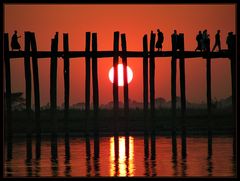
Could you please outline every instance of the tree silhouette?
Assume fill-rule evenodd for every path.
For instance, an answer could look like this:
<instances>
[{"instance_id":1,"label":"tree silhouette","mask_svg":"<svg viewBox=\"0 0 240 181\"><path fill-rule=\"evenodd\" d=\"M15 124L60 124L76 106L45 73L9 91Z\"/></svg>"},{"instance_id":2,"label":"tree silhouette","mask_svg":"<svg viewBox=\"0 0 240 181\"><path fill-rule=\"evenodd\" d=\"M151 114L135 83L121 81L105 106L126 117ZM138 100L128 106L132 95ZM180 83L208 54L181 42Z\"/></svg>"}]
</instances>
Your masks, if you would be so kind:
<instances>
[{"instance_id":1,"label":"tree silhouette","mask_svg":"<svg viewBox=\"0 0 240 181\"><path fill-rule=\"evenodd\" d=\"M14 111L14 109L16 110L20 110L24 108L25 104L25 98L21 97L23 96L23 92L15 92L11 94L11 104ZM6 98L6 93L4 93L4 97Z\"/></svg>"}]
</instances>

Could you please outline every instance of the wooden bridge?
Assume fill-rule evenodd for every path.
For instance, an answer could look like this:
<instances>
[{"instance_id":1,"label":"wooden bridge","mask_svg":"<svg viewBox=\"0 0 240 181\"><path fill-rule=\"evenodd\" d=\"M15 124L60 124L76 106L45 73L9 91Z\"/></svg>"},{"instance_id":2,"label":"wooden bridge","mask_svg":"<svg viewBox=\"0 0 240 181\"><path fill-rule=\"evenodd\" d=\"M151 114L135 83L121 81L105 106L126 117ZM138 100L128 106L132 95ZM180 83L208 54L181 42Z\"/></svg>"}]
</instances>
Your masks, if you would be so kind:
<instances>
[{"instance_id":1,"label":"wooden bridge","mask_svg":"<svg viewBox=\"0 0 240 181\"><path fill-rule=\"evenodd\" d=\"M230 56L229 51L227 50L223 50L220 52L205 52L187 51L181 52L177 51L175 54L177 58L178 57L182 56L185 58L194 58L198 57L203 58L229 58ZM125 53L128 58L132 58L143 57L144 55L145 54L141 51L128 51L124 52L122 51L118 51L117 53L113 51L97 51L96 54L97 58L114 57L112 56L116 55L122 58ZM49 51L38 51L35 55L32 51L28 53L24 51L9 51L9 58L23 58L27 56L33 57L32 56L36 55L37 58L51 58L53 52ZM70 58L77 58L89 56L91 57L93 56L93 52L86 53L85 51L71 51L67 52L61 51L56 52L57 57L64 57L64 55L69 57ZM174 53L173 51L160 51L158 52L154 52L153 55L155 57L172 57ZM150 57L150 53L148 53L148 57Z\"/></svg>"},{"instance_id":2,"label":"wooden bridge","mask_svg":"<svg viewBox=\"0 0 240 181\"><path fill-rule=\"evenodd\" d=\"M113 89L114 115L117 120L119 109L118 84L118 71L117 66L120 58L122 58L124 75L124 111L126 118L126 131L128 135L128 123L127 116L129 111L127 75L127 58L142 57L143 71L143 109L146 122L148 113L148 96L150 91L150 117L154 118L155 106L155 57L172 57L171 64L171 87L172 109L173 120L172 125L173 147L173 152L176 152L176 132L175 128L176 106L176 67L177 59L179 59L180 77L181 109L182 141L182 154L186 156L186 134L185 119L186 105L185 82L185 59L200 57L206 60L206 80L207 88L206 92L207 106L209 117L211 116L211 107L212 103L211 88L211 59L220 58L228 58L231 65L232 93L233 111L235 116L236 108L236 49L217 52L204 51L204 52L184 51L184 34L179 34L178 38L179 44L178 50L174 49L175 46L172 38L172 51L155 52L155 41L156 35L151 32L150 41L150 49L148 49L148 41L147 34L143 36L143 51L127 51L126 35L114 31L113 51L98 51L97 47L97 33L86 32L86 40L85 51L70 51L68 41L68 33L63 33L63 51L58 51L58 31L51 41L51 51L38 51L34 32L25 32L25 40L24 51L9 51L9 38L7 33L4 34L4 51L5 73L6 87L7 119L7 124L8 132L11 133L11 79L11 70L10 61L17 61L16 58L24 58L25 77L26 87L26 110L30 116L31 106L31 86L31 73L30 60L32 57L32 64L34 91L34 98L36 130L37 134L40 138L41 128L39 119L40 115L40 97L39 84L38 61L42 58L50 58L50 100L51 114L53 122L53 135L57 133L54 130L54 125L56 124L55 115L57 104L57 67L58 57L62 57L64 61L64 111L66 132L68 132L69 97L69 67L70 59L75 58L84 57L86 66L85 95L85 109L86 115L89 115L90 107L90 73L92 73L93 95L93 107L95 118L95 129L94 133L96 138L96 142L98 142L98 118L99 102L98 79L98 70L97 66L99 58L109 57L113 57L114 77ZM155 132L154 119L151 119L151 131L154 139ZM209 148L211 152L211 124L209 124ZM27 139L30 140L32 134L28 132ZM11 149L11 141L8 141L8 149ZM119 48L120 37L121 39L121 52ZM11 140L11 135L8 135L8 140ZM92 70L89 62L92 61ZM115 126L115 133L117 133L117 127ZM148 130L147 128L144 133L147 134ZM92 45L90 48L91 38L92 40ZM148 89L148 81L150 86ZM234 139L236 137L234 132Z\"/></svg>"}]
</instances>

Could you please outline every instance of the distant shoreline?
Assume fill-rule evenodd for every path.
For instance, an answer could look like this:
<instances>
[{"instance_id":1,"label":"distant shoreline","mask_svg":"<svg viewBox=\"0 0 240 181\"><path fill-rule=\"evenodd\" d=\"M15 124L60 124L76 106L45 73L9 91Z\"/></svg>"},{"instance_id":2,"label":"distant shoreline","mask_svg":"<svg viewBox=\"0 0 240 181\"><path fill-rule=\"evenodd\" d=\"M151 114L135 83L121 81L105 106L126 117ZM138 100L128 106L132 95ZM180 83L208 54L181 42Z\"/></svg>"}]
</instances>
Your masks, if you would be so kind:
<instances>
[{"instance_id":1,"label":"distant shoreline","mask_svg":"<svg viewBox=\"0 0 240 181\"><path fill-rule=\"evenodd\" d=\"M187 134L190 135L207 135L209 123L212 125L212 135L231 135L234 130L234 121L232 115L231 110L214 110L209 118L206 110L187 110L185 118ZM145 123L143 110L130 110L128 117L125 117L123 110L120 110L118 116L114 115L113 110L100 110L97 118L99 126L99 134L104 135L112 135L114 131L114 127L116 126L119 133L124 133L126 129L126 120L128 120L129 134L136 135L143 135L146 125L150 133L151 127L151 117L149 112ZM96 123L95 117L93 111L90 111L89 116L86 116L85 111L69 110L68 127L69 134L75 134L84 135L86 130L86 123L89 132L92 133L94 130L94 126ZM31 113L31 119L29 120L26 111L12 111L12 133L16 134L30 132L35 133L35 119L34 112ZM172 118L171 110L156 110L154 118L156 134L165 135L171 135L172 125ZM42 134L47 134L52 132L53 127L53 123L50 116L50 111L42 111L40 118L41 130ZM64 110L62 111L57 111L55 116L56 122L56 126L55 128L56 132L60 134L65 132ZM176 126L177 134L181 135L181 114L179 109L176 116ZM5 122L7 123L7 118L5 118Z\"/></svg>"}]
</instances>

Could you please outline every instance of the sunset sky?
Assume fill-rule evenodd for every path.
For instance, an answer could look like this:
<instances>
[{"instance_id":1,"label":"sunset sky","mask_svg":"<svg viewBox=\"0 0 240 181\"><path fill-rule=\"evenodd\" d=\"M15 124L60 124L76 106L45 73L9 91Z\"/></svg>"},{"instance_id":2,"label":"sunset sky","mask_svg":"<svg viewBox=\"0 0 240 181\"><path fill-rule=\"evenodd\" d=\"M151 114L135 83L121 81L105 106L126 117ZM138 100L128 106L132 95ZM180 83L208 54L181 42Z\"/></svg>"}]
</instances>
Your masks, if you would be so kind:
<instances>
[{"instance_id":1,"label":"sunset sky","mask_svg":"<svg viewBox=\"0 0 240 181\"><path fill-rule=\"evenodd\" d=\"M51 44L51 40L56 32L59 32L59 50L62 50L63 33L69 33L69 46L70 50L78 50L83 51L85 48L85 31L97 32L98 36L98 50L113 50L113 37L114 31L120 31L120 33L126 33L127 45L127 50L132 51L142 51L142 39L144 34L148 34L148 41L151 30L155 32L159 28L164 34L163 50L171 50L171 35L174 29L179 33L184 33L185 39L185 50L195 50L197 43L195 38L199 30L207 29L210 34L212 48L216 31L221 29L221 44L223 49L227 49L226 42L227 33L231 31L236 32L236 16L236 8L234 4L204 5L190 5L186 4L172 5L155 4L149 5L83 5L79 4L73 5L50 5L4 4L4 31L8 33L11 37L15 29L22 38L18 39L23 50L24 48L24 31L30 31L35 32L37 42L38 50L50 50ZM188 101L195 102L206 102L206 61L203 59L196 58L194 59L186 59L185 67L186 71L186 95ZM214 59L212 66L212 97L218 99L225 98L231 95L231 88L230 65L228 59ZM84 102L85 88L85 58L75 58L70 60L70 105L80 102ZM171 99L171 58L156 58L155 77L155 97L164 97L167 101ZM112 58L100 58L98 64L99 86L99 94L100 104L105 104L113 99L112 92L112 84L109 80L108 76L108 72L112 66ZM135 100L143 102L143 91L142 86L143 82L142 75L142 58L128 58L128 65L133 69L133 79L129 86L129 98ZM39 59L40 88L41 106L46 105L50 100L50 59ZM12 92L25 92L24 65L22 59L13 59L11 64L12 72ZM64 99L63 62L59 57L58 70L58 105L62 104ZM179 78L179 72L177 69L177 94L180 95ZM123 88L120 86L120 100L123 101Z\"/></svg>"}]
</instances>

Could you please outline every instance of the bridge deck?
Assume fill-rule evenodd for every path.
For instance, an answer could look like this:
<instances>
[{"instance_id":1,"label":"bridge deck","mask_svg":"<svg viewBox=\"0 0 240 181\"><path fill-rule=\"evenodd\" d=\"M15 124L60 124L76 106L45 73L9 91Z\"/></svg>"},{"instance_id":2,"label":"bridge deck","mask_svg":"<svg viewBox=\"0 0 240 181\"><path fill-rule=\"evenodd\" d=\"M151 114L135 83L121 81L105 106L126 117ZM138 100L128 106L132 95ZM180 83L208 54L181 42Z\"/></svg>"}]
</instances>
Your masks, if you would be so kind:
<instances>
[{"instance_id":1,"label":"bridge deck","mask_svg":"<svg viewBox=\"0 0 240 181\"><path fill-rule=\"evenodd\" d=\"M182 57L187 58L195 58L199 57L204 58L229 58L230 56L230 52L226 50L222 50L221 52L203 52L187 51L181 52L177 51L177 52L170 51L154 52L153 55L155 57L172 57L175 53L176 58ZM116 54L114 51L99 51L95 54L91 52L88 53L84 51L70 51L67 53L62 52L64 51L58 51L57 53L57 57L64 57L64 53L65 54L70 58L77 58L81 57L92 56L94 55L98 57L98 58L111 57L115 56ZM23 51L9 51L9 58L22 58L26 56L33 56L33 52L29 52L28 54ZM143 57L144 53L141 51L127 51L125 55L129 58L139 57ZM49 58L53 55L51 51L39 51L36 53L38 58ZM123 51L118 51L117 55L121 57L123 56ZM150 57L150 52L148 52L148 57Z\"/></svg>"}]
</instances>

